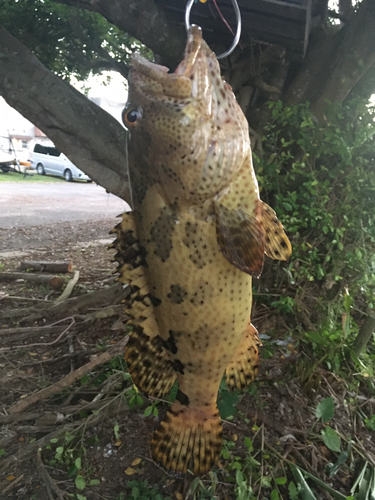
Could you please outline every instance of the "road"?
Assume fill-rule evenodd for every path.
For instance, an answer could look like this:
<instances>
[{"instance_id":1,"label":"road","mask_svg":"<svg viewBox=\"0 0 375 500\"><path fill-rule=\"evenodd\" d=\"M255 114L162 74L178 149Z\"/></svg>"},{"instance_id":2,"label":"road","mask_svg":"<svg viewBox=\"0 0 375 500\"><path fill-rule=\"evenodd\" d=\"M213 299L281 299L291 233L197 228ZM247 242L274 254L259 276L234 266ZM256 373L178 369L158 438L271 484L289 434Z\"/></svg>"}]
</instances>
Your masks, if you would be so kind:
<instances>
[{"instance_id":1,"label":"road","mask_svg":"<svg viewBox=\"0 0 375 500\"><path fill-rule=\"evenodd\" d=\"M0 228L23 227L62 222L80 222L88 220L96 220L114 217L123 212L129 210L129 206L115 195L109 194L101 187L93 183L38 183L28 184L24 182L0 182Z\"/></svg>"}]
</instances>

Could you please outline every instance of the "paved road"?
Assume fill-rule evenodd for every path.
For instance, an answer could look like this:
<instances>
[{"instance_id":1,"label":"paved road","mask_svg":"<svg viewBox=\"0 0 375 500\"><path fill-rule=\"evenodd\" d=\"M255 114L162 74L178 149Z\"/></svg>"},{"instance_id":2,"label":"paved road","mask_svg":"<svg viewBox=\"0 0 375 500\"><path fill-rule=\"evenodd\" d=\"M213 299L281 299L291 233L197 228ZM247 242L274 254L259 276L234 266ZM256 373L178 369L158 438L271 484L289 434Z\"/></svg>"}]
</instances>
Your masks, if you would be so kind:
<instances>
[{"instance_id":1,"label":"paved road","mask_svg":"<svg viewBox=\"0 0 375 500\"><path fill-rule=\"evenodd\" d=\"M96 220L113 217L129 209L128 205L116 196L108 193L101 187L93 183L38 183L28 184L24 182L0 182L0 228L32 226L43 224L52 224L58 222L72 221L76 222L90 220Z\"/></svg>"}]
</instances>

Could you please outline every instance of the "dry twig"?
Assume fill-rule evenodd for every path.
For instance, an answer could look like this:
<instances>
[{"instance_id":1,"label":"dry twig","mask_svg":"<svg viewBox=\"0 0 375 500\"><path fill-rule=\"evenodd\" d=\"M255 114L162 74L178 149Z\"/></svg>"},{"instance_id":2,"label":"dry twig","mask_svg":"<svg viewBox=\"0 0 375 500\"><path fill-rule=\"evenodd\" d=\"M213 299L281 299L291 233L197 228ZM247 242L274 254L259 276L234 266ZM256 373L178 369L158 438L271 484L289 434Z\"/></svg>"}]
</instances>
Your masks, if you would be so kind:
<instances>
[{"instance_id":1,"label":"dry twig","mask_svg":"<svg viewBox=\"0 0 375 500\"><path fill-rule=\"evenodd\" d=\"M48 494L52 500L54 500L52 495L51 490L56 494L59 500L63 500L69 497L68 493L60 489L53 478L49 475L43 463L41 453L40 447L37 452L37 466L39 474L44 482L46 486Z\"/></svg>"},{"instance_id":2,"label":"dry twig","mask_svg":"<svg viewBox=\"0 0 375 500\"><path fill-rule=\"evenodd\" d=\"M113 346L107 351L94 358L88 363L75 370L56 383L20 401L15 405L9 409L9 413L19 413L24 411L32 405L39 401L44 400L55 394L62 392L69 387L76 381L96 367L111 360L115 356L123 352L128 341L128 337L125 337L124 339Z\"/></svg>"}]
</instances>

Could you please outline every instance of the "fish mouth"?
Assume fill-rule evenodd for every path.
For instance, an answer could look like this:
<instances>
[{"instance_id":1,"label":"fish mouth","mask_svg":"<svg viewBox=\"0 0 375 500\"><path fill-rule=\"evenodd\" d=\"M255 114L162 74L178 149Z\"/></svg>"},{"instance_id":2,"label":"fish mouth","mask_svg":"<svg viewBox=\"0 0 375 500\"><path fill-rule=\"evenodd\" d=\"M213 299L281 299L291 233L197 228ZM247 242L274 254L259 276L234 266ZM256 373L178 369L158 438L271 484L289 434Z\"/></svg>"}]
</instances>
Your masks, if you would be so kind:
<instances>
[{"instance_id":1,"label":"fish mouth","mask_svg":"<svg viewBox=\"0 0 375 500\"><path fill-rule=\"evenodd\" d=\"M192 25L189 30L187 43L185 51L185 56L177 68L174 73L169 73L169 69L164 66L158 65L149 61L137 53L131 57L131 75L133 83L147 95L157 97L165 97L177 99L186 99L190 97L196 97L198 85L193 82L205 80L204 75L208 74L208 59L217 59L202 38L202 29L198 26Z\"/></svg>"}]
</instances>

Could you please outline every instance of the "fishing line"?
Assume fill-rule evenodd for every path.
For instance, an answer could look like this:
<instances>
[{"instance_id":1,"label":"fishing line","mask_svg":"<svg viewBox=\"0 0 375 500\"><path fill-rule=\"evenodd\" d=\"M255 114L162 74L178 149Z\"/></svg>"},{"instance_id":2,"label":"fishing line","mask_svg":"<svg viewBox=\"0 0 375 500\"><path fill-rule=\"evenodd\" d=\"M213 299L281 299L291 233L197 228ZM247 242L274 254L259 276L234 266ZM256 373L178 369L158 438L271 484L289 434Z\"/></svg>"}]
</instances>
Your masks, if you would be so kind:
<instances>
[{"instance_id":1,"label":"fishing line","mask_svg":"<svg viewBox=\"0 0 375 500\"><path fill-rule=\"evenodd\" d=\"M232 0L232 4L236 15L237 27L236 34L234 38L233 42L230 48L225 52L217 56L217 59L221 59L226 57L232 53L235 48L238 44L240 38L241 32L241 16L237 0ZM187 32L189 32L191 26L190 23L190 14L192 6L195 0L189 0L186 6L185 17L185 24ZM222 15L215 1L213 1L221 17L229 28L232 31L228 24Z\"/></svg>"}]
</instances>

